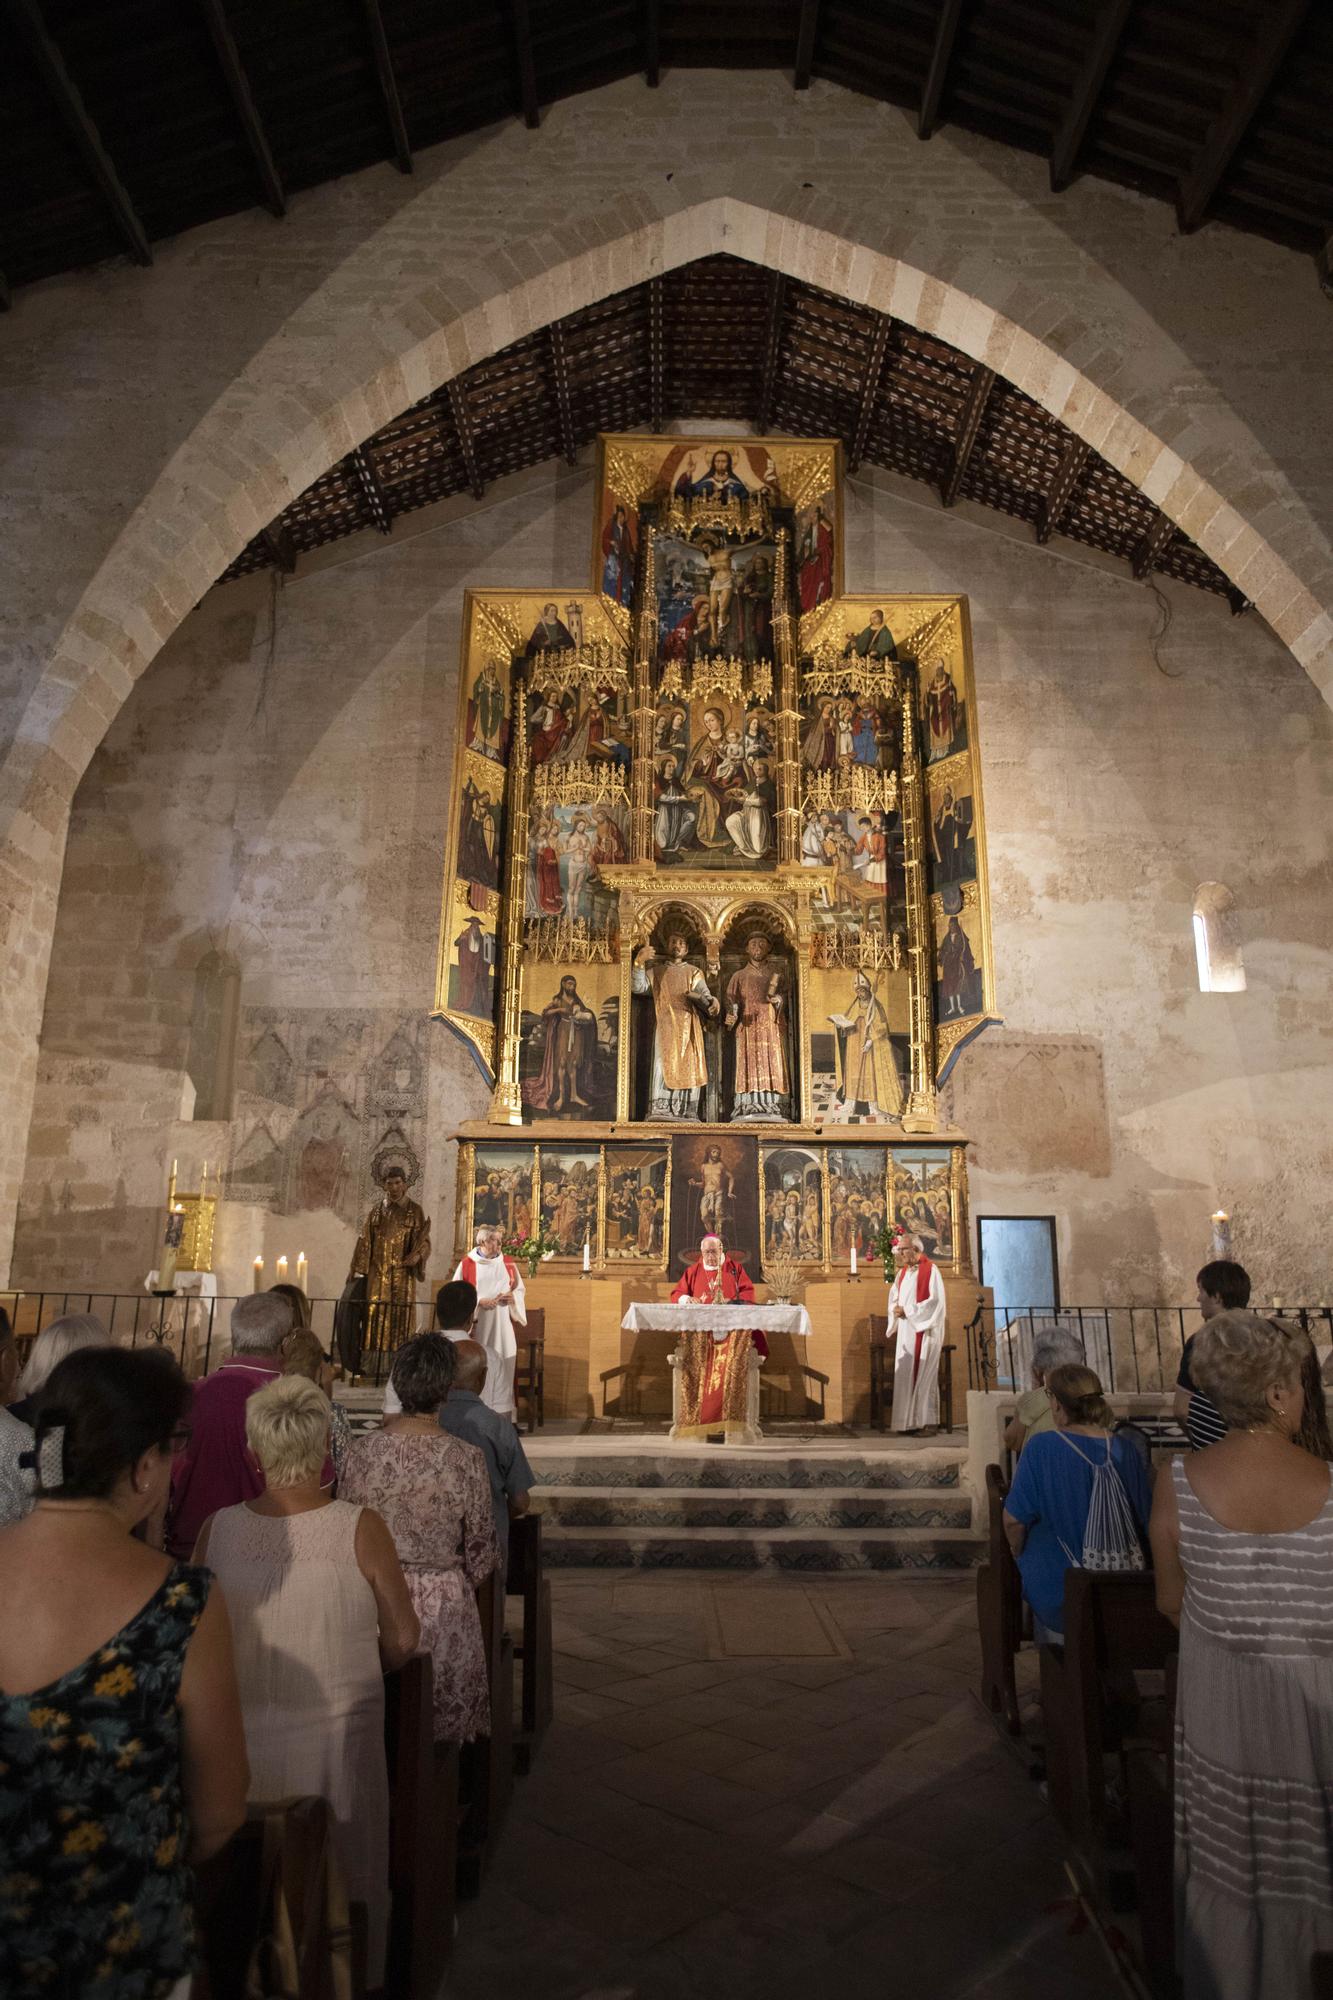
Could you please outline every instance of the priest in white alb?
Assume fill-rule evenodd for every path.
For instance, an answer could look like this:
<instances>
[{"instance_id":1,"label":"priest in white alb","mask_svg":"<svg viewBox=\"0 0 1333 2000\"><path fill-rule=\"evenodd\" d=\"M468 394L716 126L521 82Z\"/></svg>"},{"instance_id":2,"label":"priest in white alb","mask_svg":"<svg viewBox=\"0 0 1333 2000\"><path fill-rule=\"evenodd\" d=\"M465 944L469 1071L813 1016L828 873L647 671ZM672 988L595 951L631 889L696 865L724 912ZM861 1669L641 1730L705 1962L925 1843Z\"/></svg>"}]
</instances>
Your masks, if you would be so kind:
<instances>
[{"instance_id":1,"label":"priest in white alb","mask_svg":"<svg viewBox=\"0 0 1333 2000\"><path fill-rule=\"evenodd\" d=\"M897 1270L889 1290L889 1336L897 1334L891 1424L894 1431L913 1432L939 1425L938 1374L945 1339L946 1305L943 1281L938 1268L925 1255L921 1238L900 1232L894 1239L893 1252Z\"/></svg>"},{"instance_id":2,"label":"priest in white alb","mask_svg":"<svg viewBox=\"0 0 1333 2000\"><path fill-rule=\"evenodd\" d=\"M521 1275L513 1260L502 1254L500 1230L481 1224L474 1234L474 1253L462 1257L452 1277L475 1286L479 1302L471 1337L487 1351L488 1365L482 1395L484 1403L499 1416L515 1420L514 1380L517 1350L515 1326L526 1326L525 1294Z\"/></svg>"}]
</instances>

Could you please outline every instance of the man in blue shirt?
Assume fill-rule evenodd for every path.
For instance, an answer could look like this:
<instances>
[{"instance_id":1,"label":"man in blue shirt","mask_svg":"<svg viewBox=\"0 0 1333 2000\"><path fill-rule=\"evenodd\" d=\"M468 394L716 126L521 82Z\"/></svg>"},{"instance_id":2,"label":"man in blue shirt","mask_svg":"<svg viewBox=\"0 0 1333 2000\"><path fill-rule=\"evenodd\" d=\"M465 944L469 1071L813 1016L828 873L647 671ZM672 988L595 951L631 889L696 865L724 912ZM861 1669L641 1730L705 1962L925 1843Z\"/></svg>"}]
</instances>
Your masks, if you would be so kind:
<instances>
[{"instance_id":1,"label":"man in blue shirt","mask_svg":"<svg viewBox=\"0 0 1333 2000\"><path fill-rule=\"evenodd\" d=\"M503 1561L507 1563L509 1521L528 1513L534 1478L514 1424L488 1408L481 1396L489 1364L486 1349L468 1337L476 1311L477 1296L475 1288L462 1280L442 1285L436 1298L437 1327L455 1343L455 1377L439 1419L442 1429L479 1449L484 1457L491 1489L494 1521Z\"/></svg>"}]
</instances>

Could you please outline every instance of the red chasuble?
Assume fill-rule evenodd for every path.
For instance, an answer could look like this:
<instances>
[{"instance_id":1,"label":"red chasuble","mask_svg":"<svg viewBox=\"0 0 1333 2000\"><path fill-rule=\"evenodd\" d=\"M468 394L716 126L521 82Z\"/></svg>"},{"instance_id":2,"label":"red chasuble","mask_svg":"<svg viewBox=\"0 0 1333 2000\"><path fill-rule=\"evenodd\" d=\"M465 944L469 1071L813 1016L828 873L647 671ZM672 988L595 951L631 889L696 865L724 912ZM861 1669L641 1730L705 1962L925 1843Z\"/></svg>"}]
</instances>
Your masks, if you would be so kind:
<instances>
[{"instance_id":1,"label":"red chasuble","mask_svg":"<svg viewBox=\"0 0 1333 2000\"><path fill-rule=\"evenodd\" d=\"M748 1341L743 1331L719 1340L703 1329L683 1337L688 1353L683 1383L688 1428L704 1431L719 1425L744 1422ZM700 1260L687 1268L672 1292L673 1303L690 1297L702 1302L749 1303L754 1301L754 1286L742 1264L728 1256L718 1271L708 1271ZM763 1332L752 1330L748 1336L763 1357L769 1352Z\"/></svg>"}]
</instances>

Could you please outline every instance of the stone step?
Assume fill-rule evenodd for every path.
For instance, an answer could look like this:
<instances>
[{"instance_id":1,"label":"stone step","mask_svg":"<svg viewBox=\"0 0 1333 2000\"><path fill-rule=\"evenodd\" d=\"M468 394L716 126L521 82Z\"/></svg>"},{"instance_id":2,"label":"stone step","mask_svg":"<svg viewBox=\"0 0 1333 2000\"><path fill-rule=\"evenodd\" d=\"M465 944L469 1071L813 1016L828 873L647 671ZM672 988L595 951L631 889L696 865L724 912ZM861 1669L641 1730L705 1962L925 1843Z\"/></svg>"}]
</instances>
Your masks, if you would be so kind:
<instances>
[{"instance_id":1,"label":"stone step","mask_svg":"<svg viewBox=\"0 0 1333 2000\"><path fill-rule=\"evenodd\" d=\"M544 1448L540 1439L524 1435L523 1445L539 1487L701 1490L882 1489L959 1490L966 1453L965 1447L928 1449L902 1452L789 1454L766 1450L745 1452L698 1446L671 1446L655 1452L584 1452Z\"/></svg>"},{"instance_id":2,"label":"stone step","mask_svg":"<svg viewBox=\"0 0 1333 2000\"><path fill-rule=\"evenodd\" d=\"M714 1489L543 1484L537 1492L546 1523L568 1526L622 1530L642 1527L764 1530L786 1528L820 1531L892 1528L971 1529L971 1499L957 1488L838 1487L820 1486L787 1488L745 1487Z\"/></svg>"},{"instance_id":3,"label":"stone step","mask_svg":"<svg viewBox=\"0 0 1333 2000\"><path fill-rule=\"evenodd\" d=\"M543 1531L543 1553L548 1566L563 1568L627 1568L673 1570L846 1572L887 1570L964 1571L980 1565L986 1552L983 1538L966 1531L916 1527L814 1530L798 1527L735 1530L727 1527L575 1527L554 1520Z\"/></svg>"}]
</instances>

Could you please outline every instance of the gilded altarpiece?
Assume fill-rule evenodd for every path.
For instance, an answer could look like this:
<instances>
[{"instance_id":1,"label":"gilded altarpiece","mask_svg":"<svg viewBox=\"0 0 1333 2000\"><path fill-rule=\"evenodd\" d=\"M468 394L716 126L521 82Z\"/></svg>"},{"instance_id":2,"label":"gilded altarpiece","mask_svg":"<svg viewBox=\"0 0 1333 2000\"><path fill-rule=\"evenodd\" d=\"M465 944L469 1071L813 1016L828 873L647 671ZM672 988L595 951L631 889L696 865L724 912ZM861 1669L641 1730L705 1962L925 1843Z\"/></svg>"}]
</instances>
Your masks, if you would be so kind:
<instances>
[{"instance_id":1,"label":"gilded altarpiece","mask_svg":"<svg viewBox=\"0 0 1333 2000\"><path fill-rule=\"evenodd\" d=\"M995 1016L970 632L963 597L847 595L842 588L841 451L834 441L609 437L600 442L591 588L468 592L435 1013L468 1044L494 1092L489 1123L462 1131L457 1237L492 1219L514 1240L540 1226L558 1264L674 1272L700 1227L714 1223L756 1270L773 1257L828 1271L873 1257L885 1219L912 1223L939 1259L961 1269L968 1258L963 1136L940 1128L935 1090L966 1043Z\"/></svg>"}]
</instances>

